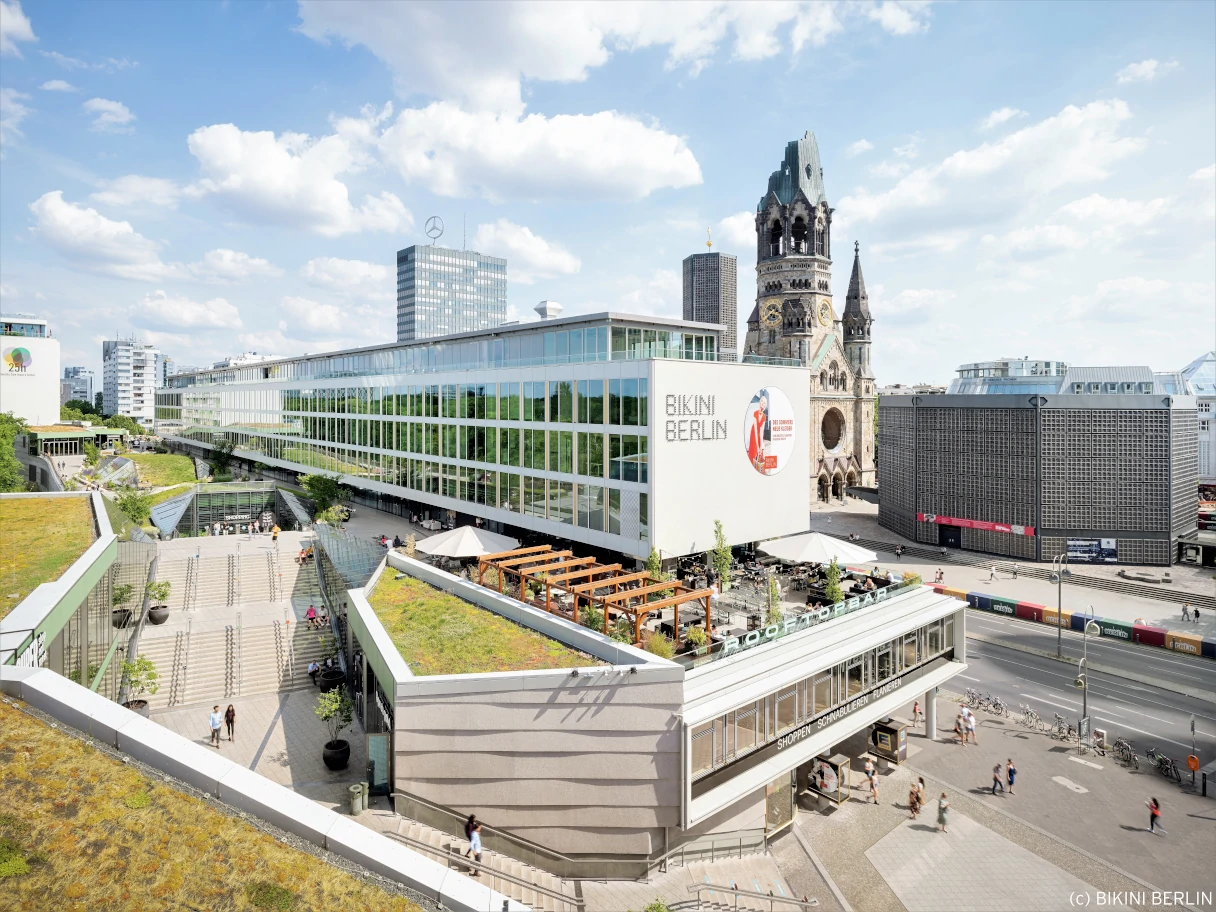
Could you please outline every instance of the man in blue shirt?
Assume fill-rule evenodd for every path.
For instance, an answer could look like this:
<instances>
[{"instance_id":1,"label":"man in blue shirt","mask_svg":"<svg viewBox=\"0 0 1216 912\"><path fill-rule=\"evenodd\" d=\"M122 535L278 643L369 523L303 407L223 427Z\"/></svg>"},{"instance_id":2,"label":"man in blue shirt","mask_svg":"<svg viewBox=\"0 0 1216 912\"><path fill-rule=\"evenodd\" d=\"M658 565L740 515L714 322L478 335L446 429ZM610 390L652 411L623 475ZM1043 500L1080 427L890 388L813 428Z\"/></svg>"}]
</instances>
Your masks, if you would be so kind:
<instances>
[{"instance_id":1,"label":"man in blue shirt","mask_svg":"<svg viewBox=\"0 0 1216 912\"><path fill-rule=\"evenodd\" d=\"M211 731L211 743L218 748L220 745L220 732L223 720L218 705L215 705L209 719L209 723Z\"/></svg>"}]
</instances>

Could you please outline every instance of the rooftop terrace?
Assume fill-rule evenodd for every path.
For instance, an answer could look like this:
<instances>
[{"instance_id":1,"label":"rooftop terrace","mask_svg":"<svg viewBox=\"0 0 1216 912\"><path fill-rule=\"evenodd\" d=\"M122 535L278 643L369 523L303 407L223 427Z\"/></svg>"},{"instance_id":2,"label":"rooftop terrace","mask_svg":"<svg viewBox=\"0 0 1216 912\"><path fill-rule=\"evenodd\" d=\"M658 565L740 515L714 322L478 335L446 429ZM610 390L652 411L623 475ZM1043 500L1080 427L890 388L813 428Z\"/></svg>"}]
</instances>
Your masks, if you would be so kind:
<instances>
[{"instance_id":1,"label":"rooftop terrace","mask_svg":"<svg viewBox=\"0 0 1216 912\"><path fill-rule=\"evenodd\" d=\"M606 663L409 576L396 580L390 568L382 576L369 598L371 606L413 674L421 676L591 667Z\"/></svg>"},{"instance_id":2,"label":"rooftop terrace","mask_svg":"<svg viewBox=\"0 0 1216 912\"><path fill-rule=\"evenodd\" d=\"M56 580L90 547L96 535L89 496L58 497L30 496L0 498L0 598L0 618L4 617L39 585Z\"/></svg>"},{"instance_id":3,"label":"rooftop terrace","mask_svg":"<svg viewBox=\"0 0 1216 912\"><path fill-rule=\"evenodd\" d=\"M0 699L0 728L5 734L0 756L6 774L0 778L0 870L4 895L19 908L45 908L50 896L61 909L314 909L420 911L417 905L329 864L312 853L291 846L205 801L147 777L139 770L25 712L19 702Z\"/></svg>"}]
</instances>

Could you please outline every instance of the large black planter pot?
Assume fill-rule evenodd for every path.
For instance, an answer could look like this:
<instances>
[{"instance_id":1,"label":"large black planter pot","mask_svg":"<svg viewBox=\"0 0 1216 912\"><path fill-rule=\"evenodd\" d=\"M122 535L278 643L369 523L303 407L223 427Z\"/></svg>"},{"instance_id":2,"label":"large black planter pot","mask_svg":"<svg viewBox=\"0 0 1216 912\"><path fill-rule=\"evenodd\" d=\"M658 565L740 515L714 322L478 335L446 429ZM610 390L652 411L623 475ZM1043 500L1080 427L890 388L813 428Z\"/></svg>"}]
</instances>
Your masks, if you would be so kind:
<instances>
[{"instance_id":1,"label":"large black planter pot","mask_svg":"<svg viewBox=\"0 0 1216 912\"><path fill-rule=\"evenodd\" d=\"M169 607L162 605L153 607L149 609L147 618L148 622L154 625L160 625L166 622L169 617Z\"/></svg>"},{"instance_id":2,"label":"large black planter pot","mask_svg":"<svg viewBox=\"0 0 1216 912\"><path fill-rule=\"evenodd\" d=\"M124 707L145 717L146 718L150 716L150 708L147 700L137 699L123 703Z\"/></svg>"},{"instance_id":3,"label":"large black planter pot","mask_svg":"<svg viewBox=\"0 0 1216 912\"><path fill-rule=\"evenodd\" d=\"M119 629L123 629L129 626L132 618L132 613L131 609L126 608L112 609L112 627Z\"/></svg>"},{"instance_id":4,"label":"large black planter pot","mask_svg":"<svg viewBox=\"0 0 1216 912\"><path fill-rule=\"evenodd\" d=\"M345 680L345 675L340 668L323 668L319 673L317 677L317 683L322 693L328 692L343 684Z\"/></svg>"},{"instance_id":5,"label":"large black planter pot","mask_svg":"<svg viewBox=\"0 0 1216 912\"><path fill-rule=\"evenodd\" d=\"M323 748L323 761L327 768L335 771L345 769L349 761L351 750L349 742L342 740L326 743Z\"/></svg>"}]
</instances>

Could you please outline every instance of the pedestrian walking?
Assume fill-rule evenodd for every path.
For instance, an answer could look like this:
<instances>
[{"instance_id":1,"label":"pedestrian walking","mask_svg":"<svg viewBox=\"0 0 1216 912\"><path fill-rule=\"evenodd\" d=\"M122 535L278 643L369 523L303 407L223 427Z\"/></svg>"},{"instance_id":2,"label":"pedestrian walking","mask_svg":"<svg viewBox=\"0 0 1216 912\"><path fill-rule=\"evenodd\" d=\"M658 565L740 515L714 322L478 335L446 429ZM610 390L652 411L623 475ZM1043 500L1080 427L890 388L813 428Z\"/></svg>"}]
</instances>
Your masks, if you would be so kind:
<instances>
[{"instance_id":1,"label":"pedestrian walking","mask_svg":"<svg viewBox=\"0 0 1216 912\"><path fill-rule=\"evenodd\" d=\"M211 734L211 743L218 748L220 745L220 733L222 721L222 717L219 711L219 706L215 705L212 712L209 717L209 723Z\"/></svg>"},{"instance_id":2,"label":"pedestrian walking","mask_svg":"<svg viewBox=\"0 0 1216 912\"><path fill-rule=\"evenodd\" d=\"M918 777L916 785L918 796L918 807L923 808L926 802L925 789L925 785L923 777Z\"/></svg>"},{"instance_id":3,"label":"pedestrian walking","mask_svg":"<svg viewBox=\"0 0 1216 912\"><path fill-rule=\"evenodd\" d=\"M993 581L997 579L996 573L997 573L995 564L990 569L989 581Z\"/></svg>"},{"instance_id":4,"label":"pedestrian walking","mask_svg":"<svg viewBox=\"0 0 1216 912\"><path fill-rule=\"evenodd\" d=\"M1006 777L1008 785L1008 793L1013 796L1014 793L1014 788L1016 773L1016 768L1013 760L1009 757L1006 764Z\"/></svg>"},{"instance_id":5,"label":"pedestrian walking","mask_svg":"<svg viewBox=\"0 0 1216 912\"><path fill-rule=\"evenodd\" d=\"M946 792L942 792L938 802L938 807L937 822L941 832L947 833L948 813L950 806Z\"/></svg>"},{"instance_id":6,"label":"pedestrian walking","mask_svg":"<svg viewBox=\"0 0 1216 912\"><path fill-rule=\"evenodd\" d=\"M910 815L910 819L916 819L920 811L919 804L920 798L917 786L914 782L910 787L908 799Z\"/></svg>"},{"instance_id":7,"label":"pedestrian walking","mask_svg":"<svg viewBox=\"0 0 1216 912\"><path fill-rule=\"evenodd\" d=\"M998 761L993 769L992 795L995 796L998 787L1004 794L1005 790L1003 782L1003 772L1001 763Z\"/></svg>"},{"instance_id":8,"label":"pedestrian walking","mask_svg":"<svg viewBox=\"0 0 1216 912\"><path fill-rule=\"evenodd\" d=\"M233 705L229 704L224 714L224 721L227 729L228 739L230 742L234 740L234 730L236 713Z\"/></svg>"},{"instance_id":9,"label":"pedestrian walking","mask_svg":"<svg viewBox=\"0 0 1216 912\"><path fill-rule=\"evenodd\" d=\"M481 826L480 822L476 820L475 815L470 815L465 827L466 832L470 845L469 849L466 853L466 858L471 854L475 859L480 864L482 857L481 832ZM480 877L480 871L474 870L471 876L476 877Z\"/></svg>"},{"instance_id":10,"label":"pedestrian walking","mask_svg":"<svg viewBox=\"0 0 1216 912\"><path fill-rule=\"evenodd\" d=\"M280 531L280 527L276 524L271 528L272 536L272 541L277 542Z\"/></svg>"},{"instance_id":11,"label":"pedestrian walking","mask_svg":"<svg viewBox=\"0 0 1216 912\"><path fill-rule=\"evenodd\" d=\"M967 706L963 708L966 731L971 743L978 745L976 717Z\"/></svg>"},{"instance_id":12,"label":"pedestrian walking","mask_svg":"<svg viewBox=\"0 0 1216 912\"><path fill-rule=\"evenodd\" d=\"M920 708L919 700L915 700L913 707L913 725L923 720L923 714Z\"/></svg>"},{"instance_id":13,"label":"pedestrian walking","mask_svg":"<svg viewBox=\"0 0 1216 912\"><path fill-rule=\"evenodd\" d=\"M1012 577L1015 581L1018 576L1018 566L1015 562L1012 566Z\"/></svg>"},{"instance_id":14,"label":"pedestrian walking","mask_svg":"<svg viewBox=\"0 0 1216 912\"><path fill-rule=\"evenodd\" d=\"M1184 603L1181 613L1182 619L1184 622L1190 620L1190 610L1189 603Z\"/></svg>"},{"instance_id":15,"label":"pedestrian walking","mask_svg":"<svg viewBox=\"0 0 1216 912\"><path fill-rule=\"evenodd\" d=\"M869 782L869 793L868 800L872 800L875 805L879 804L878 793L878 783L876 775L871 775Z\"/></svg>"},{"instance_id":16,"label":"pedestrian walking","mask_svg":"<svg viewBox=\"0 0 1216 912\"><path fill-rule=\"evenodd\" d=\"M966 744L965 727L965 722L961 711L956 717L954 728L954 735L961 747Z\"/></svg>"},{"instance_id":17,"label":"pedestrian walking","mask_svg":"<svg viewBox=\"0 0 1216 912\"><path fill-rule=\"evenodd\" d=\"M1161 835L1167 833L1160 825L1160 806L1157 799L1154 797L1147 800L1145 803L1150 812L1150 824L1148 828L1150 832L1155 833L1160 831Z\"/></svg>"}]
</instances>

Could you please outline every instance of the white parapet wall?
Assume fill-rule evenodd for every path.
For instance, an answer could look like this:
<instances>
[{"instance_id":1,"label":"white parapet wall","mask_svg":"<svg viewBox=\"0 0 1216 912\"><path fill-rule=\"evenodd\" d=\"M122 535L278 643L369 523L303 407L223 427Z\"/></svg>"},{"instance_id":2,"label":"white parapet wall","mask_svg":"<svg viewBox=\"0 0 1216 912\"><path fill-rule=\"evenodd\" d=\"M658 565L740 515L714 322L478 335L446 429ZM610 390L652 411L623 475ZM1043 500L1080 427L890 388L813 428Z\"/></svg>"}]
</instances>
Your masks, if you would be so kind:
<instances>
[{"instance_id":1,"label":"white parapet wall","mask_svg":"<svg viewBox=\"0 0 1216 912\"><path fill-rule=\"evenodd\" d=\"M0 666L0 689L65 724L207 794L428 897L454 912L526 912L529 908L315 802L261 776L47 669Z\"/></svg>"}]
</instances>

